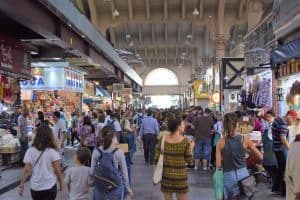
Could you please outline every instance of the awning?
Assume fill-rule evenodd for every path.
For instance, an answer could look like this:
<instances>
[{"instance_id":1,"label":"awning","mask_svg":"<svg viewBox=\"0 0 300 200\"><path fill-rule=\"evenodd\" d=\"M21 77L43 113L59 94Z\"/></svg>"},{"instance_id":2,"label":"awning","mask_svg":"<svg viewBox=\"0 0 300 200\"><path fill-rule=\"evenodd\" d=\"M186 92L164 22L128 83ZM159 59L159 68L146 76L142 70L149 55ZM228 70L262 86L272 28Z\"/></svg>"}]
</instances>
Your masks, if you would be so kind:
<instances>
[{"instance_id":1,"label":"awning","mask_svg":"<svg viewBox=\"0 0 300 200\"><path fill-rule=\"evenodd\" d=\"M273 50L272 49L271 56L271 65L273 66L284 63L285 62L291 59L293 59L300 58L300 36L299 38L295 40L285 44L280 47Z\"/></svg>"},{"instance_id":2,"label":"awning","mask_svg":"<svg viewBox=\"0 0 300 200\"><path fill-rule=\"evenodd\" d=\"M96 87L96 96L107 97L107 98L111 98L111 94L106 90L102 88L98 87Z\"/></svg>"},{"instance_id":3,"label":"awning","mask_svg":"<svg viewBox=\"0 0 300 200\"><path fill-rule=\"evenodd\" d=\"M83 99L83 103L89 104L90 103L98 103L96 102L101 103L104 101L102 99L95 97L93 98L85 98Z\"/></svg>"}]
</instances>

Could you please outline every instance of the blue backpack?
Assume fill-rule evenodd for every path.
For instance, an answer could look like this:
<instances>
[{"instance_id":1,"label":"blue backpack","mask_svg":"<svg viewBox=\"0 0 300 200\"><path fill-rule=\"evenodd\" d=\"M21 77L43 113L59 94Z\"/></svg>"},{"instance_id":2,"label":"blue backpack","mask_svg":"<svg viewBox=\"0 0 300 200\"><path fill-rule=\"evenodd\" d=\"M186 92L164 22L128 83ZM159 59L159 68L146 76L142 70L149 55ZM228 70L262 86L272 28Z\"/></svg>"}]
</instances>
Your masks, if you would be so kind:
<instances>
[{"instance_id":1,"label":"blue backpack","mask_svg":"<svg viewBox=\"0 0 300 200\"><path fill-rule=\"evenodd\" d=\"M108 191L111 191L118 188L121 184L122 178L119 173L119 171L115 164L113 157L114 153L119 149L117 148L115 149L111 152L104 152L97 148L97 149L100 154L100 155L96 163L94 176L95 178L95 187L100 189L100 190L104 189Z\"/></svg>"},{"instance_id":2,"label":"blue backpack","mask_svg":"<svg viewBox=\"0 0 300 200\"><path fill-rule=\"evenodd\" d=\"M144 118L144 116L139 114L138 113L137 123L139 127L141 125Z\"/></svg>"},{"instance_id":3,"label":"blue backpack","mask_svg":"<svg viewBox=\"0 0 300 200\"><path fill-rule=\"evenodd\" d=\"M115 125L114 124L115 120L108 120L107 122L107 126L108 126L114 129L115 131Z\"/></svg>"}]
</instances>

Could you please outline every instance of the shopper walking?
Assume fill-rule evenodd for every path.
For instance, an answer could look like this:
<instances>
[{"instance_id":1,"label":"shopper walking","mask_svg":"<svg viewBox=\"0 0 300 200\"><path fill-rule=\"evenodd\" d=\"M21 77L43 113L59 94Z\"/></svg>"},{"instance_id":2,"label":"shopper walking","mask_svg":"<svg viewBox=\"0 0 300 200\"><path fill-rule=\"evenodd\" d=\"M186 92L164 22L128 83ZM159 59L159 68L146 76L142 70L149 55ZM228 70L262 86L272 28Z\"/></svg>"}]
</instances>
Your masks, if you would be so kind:
<instances>
[{"instance_id":1,"label":"shopper walking","mask_svg":"<svg viewBox=\"0 0 300 200\"><path fill-rule=\"evenodd\" d=\"M78 128L79 122L78 117L76 112L74 112L72 113L71 128L71 145L74 146L74 142L75 138L80 144L80 139L78 135Z\"/></svg>"},{"instance_id":2,"label":"shopper walking","mask_svg":"<svg viewBox=\"0 0 300 200\"><path fill-rule=\"evenodd\" d=\"M123 116L122 127L123 125L123 142L128 144L128 148L130 156L130 162L132 165L132 161L133 155L136 150L135 136L134 132L134 128L133 124L131 120L131 113L130 111L126 111Z\"/></svg>"},{"instance_id":3,"label":"shopper walking","mask_svg":"<svg viewBox=\"0 0 300 200\"><path fill-rule=\"evenodd\" d=\"M277 192L280 192L281 196L286 196L286 187L284 179L284 175L286 166L286 162L289 146L288 140L289 136L288 124L290 123L292 119L297 117L297 112L293 110L291 110L287 112L286 119L286 123L283 118L276 117L272 125L273 148L276 157L277 163L278 168L276 173L277 175L275 182L276 185L279 185L279 191Z\"/></svg>"},{"instance_id":4,"label":"shopper walking","mask_svg":"<svg viewBox=\"0 0 300 200\"><path fill-rule=\"evenodd\" d=\"M92 155L92 159L91 170L95 177L94 200L123 200L125 195L123 194L126 193L130 196L134 195L130 187L128 174L125 156L123 151L115 147L117 140L116 134L113 128L107 126L102 129L101 134L103 141L103 146L94 150ZM120 184L117 185L115 189L111 190L110 191L107 187L103 187L101 175L106 174L106 179L113 176L112 174L108 174L110 171L104 172L102 171L104 168L100 166L111 163L114 165L110 168L111 172L117 169L119 170L119 174ZM111 156L113 160L108 160L104 161L103 158L111 158Z\"/></svg>"},{"instance_id":5,"label":"shopper walking","mask_svg":"<svg viewBox=\"0 0 300 200\"><path fill-rule=\"evenodd\" d=\"M89 189L93 184L93 178L91 169L88 167L86 167L86 165L90 159L91 155L91 153L89 149L85 147L80 147L77 151L75 155L75 166L70 168L67 172L65 178L65 182L67 183L69 194L69 199L72 200L88 200L90 195L89 194Z\"/></svg>"},{"instance_id":6,"label":"shopper walking","mask_svg":"<svg viewBox=\"0 0 300 200\"><path fill-rule=\"evenodd\" d=\"M300 172L299 174L300 168L300 161L299 157L300 147L300 136L299 134L295 136L295 140L292 143L289 151L287 160L285 177L286 183L286 199L289 200L299 200L300 198Z\"/></svg>"},{"instance_id":7,"label":"shopper walking","mask_svg":"<svg viewBox=\"0 0 300 200\"><path fill-rule=\"evenodd\" d=\"M154 155L155 151L155 147L157 139L156 139L159 132L159 126L157 120L152 117L153 113L152 110L149 109L147 112L147 117L144 118L141 125L139 134L142 138L144 150L144 154L145 162L147 165L148 163L152 165L153 163Z\"/></svg>"},{"instance_id":8,"label":"shopper walking","mask_svg":"<svg viewBox=\"0 0 300 200\"><path fill-rule=\"evenodd\" d=\"M266 116L265 116L267 123L264 132L262 136L263 149L264 151L262 164L264 168L268 173L271 177L272 185L271 191L274 192L278 192L280 188L279 184L276 180L277 174L277 162L273 149L273 142L272 129L272 125L275 119L275 113L271 110L270 110L266 112Z\"/></svg>"},{"instance_id":9,"label":"shopper walking","mask_svg":"<svg viewBox=\"0 0 300 200\"><path fill-rule=\"evenodd\" d=\"M255 147L254 143L246 136L242 136L239 132L239 127L238 118L235 113L227 113L224 117L224 124L223 135L224 137L220 139L217 145L216 152L216 165L217 169L223 168L224 174L224 200L232 200L239 196L239 192L238 181L250 175L246 167L246 163L245 158L246 154L246 150L248 150L262 160L263 157L259 150Z\"/></svg>"},{"instance_id":10,"label":"shopper walking","mask_svg":"<svg viewBox=\"0 0 300 200\"><path fill-rule=\"evenodd\" d=\"M211 134L213 130L214 122L211 116L210 115L210 110L206 108L204 112L204 115L199 117L194 121L195 133L195 148L194 152L195 162L195 170L199 170L198 169L201 157L202 159L203 170L206 171L208 170L208 164L210 160L211 156Z\"/></svg>"},{"instance_id":11,"label":"shopper walking","mask_svg":"<svg viewBox=\"0 0 300 200\"><path fill-rule=\"evenodd\" d=\"M94 149L95 143L96 145L95 129L94 125L91 122L90 117L86 116L83 119L83 126L80 131L79 133L81 145L81 147L87 147L90 151L92 153ZM89 162L88 165L89 167L91 164L91 162Z\"/></svg>"},{"instance_id":12,"label":"shopper walking","mask_svg":"<svg viewBox=\"0 0 300 200\"><path fill-rule=\"evenodd\" d=\"M155 156L154 163L157 164L160 154L163 153L164 155L163 172L161 184L161 190L164 194L165 200L172 200L173 193L175 193L177 197L177 200L187 200L187 193L189 189L188 184L188 178L187 174L186 163L192 164L193 160L192 155L193 142L190 142L183 134L185 127L184 123L181 117L176 117L167 121L168 127L170 131L170 135L163 136L164 140L164 152L161 152L161 144L163 139L160 139L156 151Z\"/></svg>"},{"instance_id":13,"label":"shopper walking","mask_svg":"<svg viewBox=\"0 0 300 200\"><path fill-rule=\"evenodd\" d=\"M60 156L58 152L54 136L50 127L45 125L43 125L37 128L37 133L31 148L29 148L25 155L24 160L25 165L19 188L19 193L21 196L23 195L24 187L26 181L29 176L31 170L32 172L30 181L31 187L31 195L33 200L56 200L57 190L56 182L58 181L60 191L63 191L63 187L61 170L60 165Z\"/></svg>"},{"instance_id":14,"label":"shopper walking","mask_svg":"<svg viewBox=\"0 0 300 200\"><path fill-rule=\"evenodd\" d=\"M67 168L67 164L64 157L64 149L65 141L67 137L68 132L65 126L65 121L61 119L61 114L59 111L55 111L52 116L54 124L52 128L53 133L57 144L58 150L61 156L61 163L63 170L63 171Z\"/></svg>"},{"instance_id":15,"label":"shopper walking","mask_svg":"<svg viewBox=\"0 0 300 200\"><path fill-rule=\"evenodd\" d=\"M22 113L19 115L18 120L18 135L20 139L20 144L21 148L20 149L19 164L22 166L24 166L23 160L26 152L28 148L28 141L29 143L28 136L28 123L27 118L29 115L29 111L28 109L24 107L22 110Z\"/></svg>"}]
</instances>

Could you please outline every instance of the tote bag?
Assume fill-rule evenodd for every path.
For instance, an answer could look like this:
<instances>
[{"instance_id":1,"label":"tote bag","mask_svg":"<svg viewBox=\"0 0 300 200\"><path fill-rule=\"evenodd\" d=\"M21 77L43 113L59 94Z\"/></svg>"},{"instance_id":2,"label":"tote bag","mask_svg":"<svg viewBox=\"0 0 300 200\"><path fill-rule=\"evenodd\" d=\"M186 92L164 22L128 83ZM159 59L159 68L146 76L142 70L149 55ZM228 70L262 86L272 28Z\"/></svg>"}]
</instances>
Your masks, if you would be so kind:
<instances>
[{"instance_id":1,"label":"tote bag","mask_svg":"<svg viewBox=\"0 0 300 200\"><path fill-rule=\"evenodd\" d=\"M163 169L163 165L164 155L163 157L164 152L164 148L165 136L163 136L161 144L161 150L158 162L155 168L153 178L153 183L156 184L160 183L162 179Z\"/></svg>"},{"instance_id":2,"label":"tote bag","mask_svg":"<svg viewBox=\"0 0 300 200\"><path fill-rule=\"evenodd\" d=\"M216 169L216 170L213 176L213 181L215 197L215 200L222 200L223 198L223 179L224 175L223 173L223 169Z\"/></svg>"}]
</instances>

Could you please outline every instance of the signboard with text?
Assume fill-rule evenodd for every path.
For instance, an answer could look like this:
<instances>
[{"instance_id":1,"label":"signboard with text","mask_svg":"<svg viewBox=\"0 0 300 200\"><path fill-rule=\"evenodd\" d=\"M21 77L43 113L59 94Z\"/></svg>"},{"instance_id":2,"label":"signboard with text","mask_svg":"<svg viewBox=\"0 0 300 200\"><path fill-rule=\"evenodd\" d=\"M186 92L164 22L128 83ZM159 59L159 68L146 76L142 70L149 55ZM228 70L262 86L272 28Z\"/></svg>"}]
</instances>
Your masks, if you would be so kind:
<instances>
[{"instance_id":1,"label":"signboard with text","mask_svg":"<svg viewBox=\"0 0 300 200\"><path fill-rule=\"evenodd\" d=\"M24 47L22 46L20 41L3 33L0 33L0 70L2 71L6 71L21 75L22 75L29 78L31 76L30 55L26 52Z\"/></svg>"},{"instance_id":2,"label":"signboard with text","mask_svg":"<svg viewBox=\"0 0 300 200\"><path fill-rule=\"evenodd\" d=\"M64 67L50 67L48 68L33 68L32 70L32 74L35 78L35 80L27 81L21 81L20 84L21 85L21 89L28 90L46 90L51 91L58 90L62 90L78 92L82 93L84 90L84 75L78 72L76 72L72 70L63 68Z\"/></svg>"}]
</instances>

